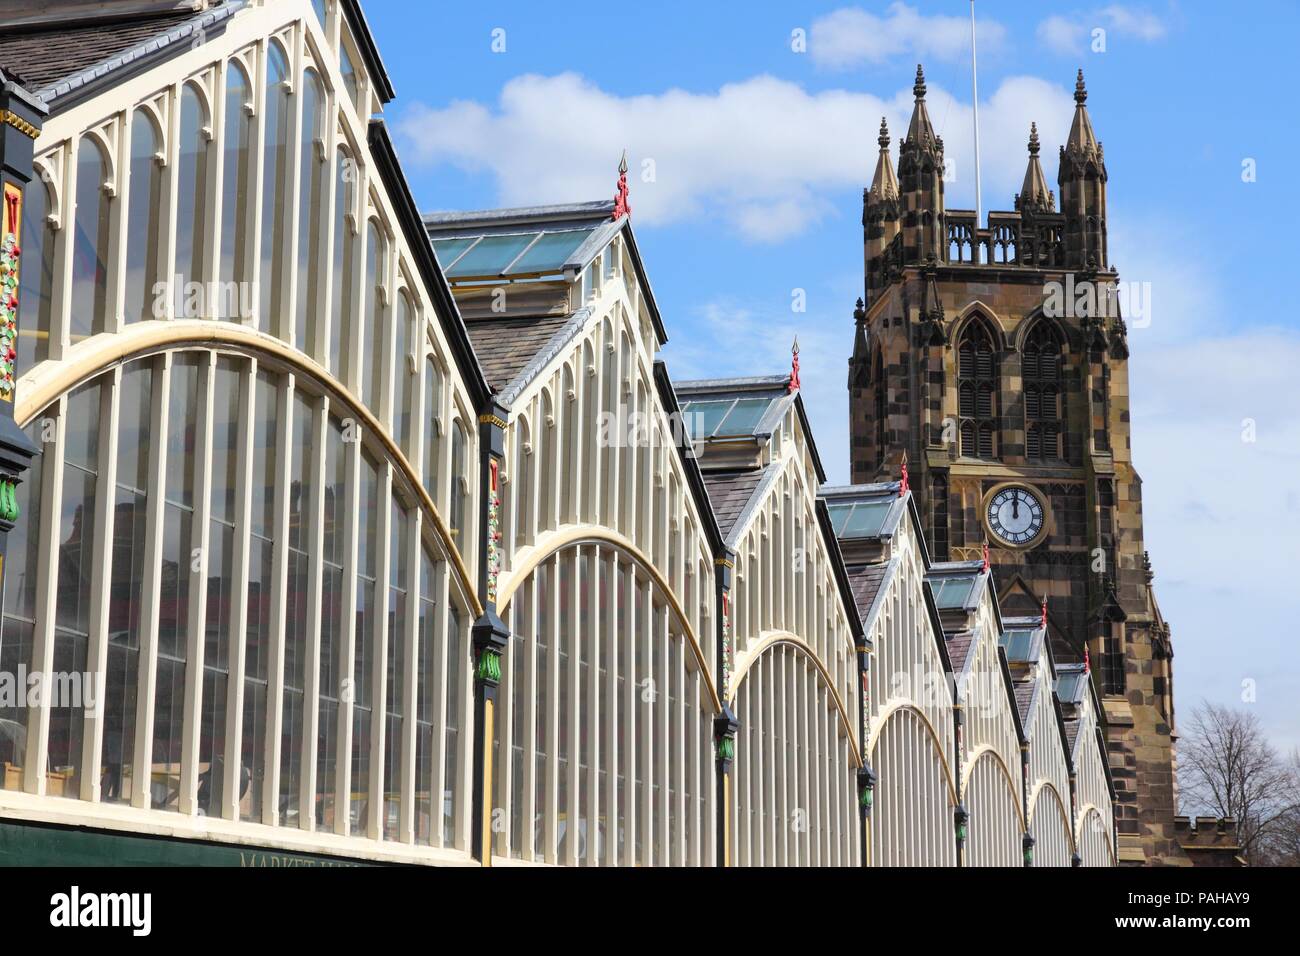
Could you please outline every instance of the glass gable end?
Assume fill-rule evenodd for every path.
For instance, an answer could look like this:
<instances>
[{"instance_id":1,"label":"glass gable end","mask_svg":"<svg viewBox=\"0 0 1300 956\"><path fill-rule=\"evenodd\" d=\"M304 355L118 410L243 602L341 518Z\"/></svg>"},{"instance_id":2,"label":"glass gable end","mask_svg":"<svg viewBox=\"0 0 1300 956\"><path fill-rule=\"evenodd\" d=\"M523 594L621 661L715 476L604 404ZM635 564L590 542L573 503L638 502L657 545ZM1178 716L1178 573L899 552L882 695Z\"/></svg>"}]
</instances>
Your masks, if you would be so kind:
<instances>
[{"instance_id":1,"label":"glass gable end","mask_svg":"<svg viewBox=\"0 0 1300 956\"><path fill-rule=\"evenodd\" d=\"M506 234L490 234L433 239L433 245L440 264L450 278L544 275L558 273L570 258L597 229L593 227L552 231L539 230Z\"/></svg>"},{"instance_id":2,"label":"glass gable end","mask_svg":"<svg viewBox=\"0 0 1300 956\"><path fill-rule=\"evenodd\" d=\"M1030 628L1017 628L1004 631L1001 637L1001 643L1005 650L1008 660L1015 663L1032 663L1038 660L1042 642L1037 639L1040 631Z\"/></svg>"},{"instance_id":3,"label":"glass gable end","mask_svg":"<svg viewBox=\"0 0 1300 956\"><path fill-rule=\"evenodd\" d=\"M737 398L728 397L720 399L710 398L686 401L681 408L683 419L689 429L694 440L743 437L752 436L775 399L771 397Z\"/></svg>"},{"instance_id":4,"label":"glass gable end","mask_svg":"<svg viewBox=\"0 0 1300 956\"><path fill-rule=\"evenodd\" d=\"M836 538L861 538L878 536L895 500L894 498L882 498L877 500L829 504L828 509Z\"/></svg>"},{"instance_id":5,"label":"glass gable end","mask_svg":"<svg viewBox=\"0 0 1300 956\"><path fill-rule=\"evenodd\" d=\"M941 579L931 582L937 607L944 609L951 609L965 607L970 598L974 586L979 577L957 578Z\"/></svg>"}]
</instances>

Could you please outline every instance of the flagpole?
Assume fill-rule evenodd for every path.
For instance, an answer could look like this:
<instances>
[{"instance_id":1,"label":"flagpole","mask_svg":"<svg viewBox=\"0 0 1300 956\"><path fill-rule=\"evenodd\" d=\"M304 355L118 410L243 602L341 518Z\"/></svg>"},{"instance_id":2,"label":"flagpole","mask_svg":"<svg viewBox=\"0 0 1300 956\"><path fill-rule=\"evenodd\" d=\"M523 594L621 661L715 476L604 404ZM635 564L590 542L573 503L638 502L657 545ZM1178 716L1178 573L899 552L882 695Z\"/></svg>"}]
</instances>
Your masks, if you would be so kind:
<instances>
[{"instance_id":1,"label":"flagpole","mask_svg":"<svg viewBox=\"0 0 1300 956\"><path fill-rule=\"evenodd\" d=\"M972 95L974 111L974 167L975 171L976 229L980 228L982 221L982 204L980 170L980 158L978 98L977 76L976 71L975 0L970 0L971 22L972 91Z\"/></svg>"}]
</instances>

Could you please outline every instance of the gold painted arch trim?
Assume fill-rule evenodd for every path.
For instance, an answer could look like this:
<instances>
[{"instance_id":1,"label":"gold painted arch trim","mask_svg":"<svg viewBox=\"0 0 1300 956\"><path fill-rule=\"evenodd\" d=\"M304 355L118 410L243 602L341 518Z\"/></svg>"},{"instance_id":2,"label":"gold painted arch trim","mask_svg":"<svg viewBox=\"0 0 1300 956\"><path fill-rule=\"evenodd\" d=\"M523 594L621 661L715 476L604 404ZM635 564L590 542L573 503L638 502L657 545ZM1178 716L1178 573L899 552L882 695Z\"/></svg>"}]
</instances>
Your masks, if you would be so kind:
<instances>
[{"instance_id":1,"label":"gold painted arch trim","mask_svg":"<svg viewBox=\"0 0 1300 956\"><path fill-rule=\"evenodd\" d=\"M957 802L956 787L951 768L938 734L923 710L911 702L902 701L891 705L881 712L873 723L873 728L868 747L868 754L873 754L886 726L900 714L909 714L919 719L923 728L927 732L943 773L950 802L954 806Z\"/></svg>"},{"instance_id":2,"label":"gold painted arch trim","mask_svg":"<svg viewBox=\"0 0 1300 956\"><path fill-rule=\"evenodd\" d=\"M537 566L569 547L584 544L597 544L612 548L624 554L645 571L665 600L683 633L701 671L709 697L715 713L721 712L722 706L711 671L696 634L663 573L655 566L648 556L631 541L617 532L596 526L574 526L545 534L532 546L520 553L520 559L499 587L498 607L503 614L517 589L535 570Z\"/></svg>"},{"instance_id":3,"label":"gold painted arch trim","mask_svg":"<svg viewBox=\"0 0 1300 956\"><path fill-rule=\"evenodd\" d=\"M801 638L791 632L771 632L761 637L751 648L745 651L742 659L738 661L732 678L729 702L736 701L740 686L754 663L767 651L777 644L783 644L793 647L801 652L814 664L834 703L857 767L863 766L863 758L856 739L857 735L849 718L843 701L828 671L812 648Z\"/></svg>"},{"instance_id":4,"label":"gold painted arch trim","mask_svg":"<svg viewBox=\"0 0 1300 956\"><path fill-rule=\"evenodd\" d=\"M1025 815L1020 803L1020 791L1016 781L1002 757L994 747L988 744L982 744L972 752L963 775L962 791L964 795L968 790L973 776L981 763L990 759L999 771L1012 797L1012 802L1016 812L1017 820L1023 830L1025 826Z\"/></svg>"},{"instance_id":5,"label":"gold painted arch trim","mask_svg":"<svg viewBox=\"0 0 1300 956\"><path fill-rule=\"evenodd\" d=\"M1090 816L1095 816L1100 819L1104 828L1106 816L1102 808L1095 804L1089 802L1081 809L1078 820L1077 830L1074 836L1076 846L1081 853L1084 844L1082 838L1084 829ZM1105 843L1108 850L1110 862L1114 864L1116 853L1111 830L1105 828Z\"/></svg>"},{"instance_id":6,"label":"gold painted arch trim","mask_svg":"<svg viewBox=\"0 0 1300 956\"><path fill-rule=\"evenodd\" d=\"M1048 780L1041 780L1035 787L1030 796L1030 812L1026 829L1031 829L1036 818L1039 800L1042 795L1046 793L1052 797L1052 802L1056 807L1062 820L1066 824L1065 829L1069 839L1069 849L1073 852L1077 847L1067 808L1059 792L1052 782Z\"/></svg>"},{"instance_id":7,"label":"gold painted arch trim","mask_svg":"<svg viewBox=\"0 0 1300 956\"><path fill-rule=\"evenodd\" d=\"M42 362L20 381L14 417L21 428L61 396L115 366L157 354L187 348L222 348L260 360L267 358L316 384L322 391L341 402L369 435L373 435L385 454L404 475L423 512L429 518L460 583L465 601L476 618L484 612L472 579L447 524L420 481L417 472L375 415L342 383L317 362L278 339L245 326L210 320L179 319L133 323L119 332L98 335L72 346L65 359Z\"/></svg>"}]
</instances>

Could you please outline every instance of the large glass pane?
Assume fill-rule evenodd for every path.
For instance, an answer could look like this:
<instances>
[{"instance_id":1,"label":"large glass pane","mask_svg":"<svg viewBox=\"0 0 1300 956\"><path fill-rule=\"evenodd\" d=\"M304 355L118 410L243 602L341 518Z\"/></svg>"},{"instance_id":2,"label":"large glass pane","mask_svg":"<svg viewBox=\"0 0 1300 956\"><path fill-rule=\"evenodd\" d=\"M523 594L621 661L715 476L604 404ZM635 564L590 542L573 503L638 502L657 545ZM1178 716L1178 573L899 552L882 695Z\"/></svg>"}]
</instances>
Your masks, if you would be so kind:
<instances>
[{"instance_id":1,"label":"large glass pane","mask_svg":"<svg viewBox=\"0 0 1300 956\"><path fill-rule=\"evenodd\" d=\"M252 93L247 74L234 60L228 62L224 120L223 193L221 199L221 243L219 269L225 306L219 311L219 317L232 320L250 318L253 307L252 297L246 285L244 250L251 238L248 233L249 190L251 169L249 152L254 118L250 109Z\"/></svg>"},{"instance_id":2,"label":"large glass pane","mask_svg":"<svg viewBox=\"0 0 1300 956\"><path fill-rule=\"evenodd\" d=\"M203 317L206 313L204 295L192 296L189 284L204 282L204 259L206 248L206 201L209 142L205 128L208 122L206 111L194 86L186 83L181 94L181 125L180 130L176 233L176 275L180 288L176 291L182 306L178 314L190 318Z\"/></svg>"},{"instance_id":3,"label":"large glass pane","mask_svg":"<svg viewBox=\"0 0 1300 956\"><path fill-rule=\"evenodd\" d=\"M288 593L284 648L284 679L281 739L280 794L280 823L299 827L300 792L304 739L304 709L307 659L311 524L314 520L313 500L315 479L312 469L312 453L316 446L314 401L297 391L293 398L292 439L290 454Z\"/></svg>"},{"instance_id":4,"label":"large glass pane","mask_svg":"<svg viewBox=\"0 0 1300 956\"><path fill-rule=\"evenodd\" d=\"M161 153L161 141L152 114L144 109L136 109L132 121L128 219L128 233L131 237L126 250L125 303L125 322L164 317L165 302L160 300L155 291L158 275L163 170L159 160Z\"/></svg>"},{"instance_id":5,"label":"large glass pane","mask_svg":"<svg viewBox=\"0 0 1300 956\"><path fill-rule=\"evenodd\" d=\"M436 804L432 798L436 784L435 765L436 745L433 736L439 698L439 676L440 664L437 639L437 566L426 544L421 553L419 614L417 622L416 666L417 686L416 697L415 836L416 844L432 843Z\"/></svg>"},{"instance_id":6,"label":"large glass pane","mask_svg":"<svg viewBox=\"0 0 1300 956\"><path fill-rule=\"evenodd\" d=\"M468 476L464 433L458 424L453 430L452 450L451 500L449 510L449 520L452 532L456 536L457 546L463 555L468 553L469 526L467 513L467 486Z\"/></svg>"},{"instance_id":7,"label":"large glass pane","mask_svg":"<svg viewBox=\"0 0 1300 956\"><path fill-rule=\"evenodd\" d=\"M335 183L334 235L332 273L333 279L331 333L325 361L326 366L332 373L341 376L346 374L347 366L343 360L344 351L352 349L352 332L353 252L354 236L348 215L355 181L356 171L352 158L340 149L336 154Z\"/></svg>"},{"instance_id":8,"label":"large glass pane","mask_svg":"<svg viewBox=\"0 0 1300 956\"><path fill-rule=\"evenodd\" d=\"M241 742L240 815L242 819L261 820L263 811L263 798L266 775L268 673L272 626L271 606L274 571L273 559L274 489L277 455L276 434L281 415L278 384L273 376L259 369L254 392L252 510L248 594L248 629L245 639L243 734Z\"/></svg>"},{"instance_id":9,"label":"large glass pane","mask_svg":"<svg viewBox=\"0 0 1300 956\"><path fill-rule=\"evenodd\" d=\"M141 626L148 505L148 467L152 440L151 425L154 361L147 360L129 365L122 373L119 413L117 483L114 519L108 645L104 692L104 730L101 754L102 765L101 800L129 802L140 783L134 758Z\"/></svg>"},{"instance_id":10,"label":"large glass pane","mask_svg":"<svg viewBox=\"0 0 1300 956\"><path fill-rule=\"evenodd\" d=\"M459 758L460 735L463 725L463 709L464 691L469 663L467 643L461 632L461 617L454 605L447 608L447 673L444 787L442 806L443 846L461 848L454 824L459 815L462 790L459 776L462 764Z\"/></svg>"},{"instance_id":11,"label":"large glass pane","mask_svg":"<svg viewBox=\"0 0 1300 956\"><path fill-rule=\"evenodd\" d=\"M21 228L20 299L21 316L17 349L17 372L20 377L36 364L48 358L54 265L53 261L55 234L49 219L49 192L41 179L37 176L25 187Z\"/></svg>"},{"instance_id":12,"label":"large glass pane","mask_svg":"<svg viewBox=\"0 0 1300 956\"><path fill-rule=\"evenodd\" d=\"M201 712L198 803L202 813L221 816L225 772L226 710L229 673L229 650L234 636L231 632L231 607L233 596L233 565L235 544L234 504L237 476L237 443L242 372L238 361L221 355L217 360L214 383L212 484L205 616L204 667Z\"/></svg>"},{"instance_id":13,"label":"large glass pane","mask_svg":"<svg viewBox=\"0 0 1300 956\"><path fill-rule=\"evenodd\" d=\"M545 233L521 256L509 267L508 274L512 275L531 274L548 274L558 272L572 254L591 234L594 230L590 229Z\"/></svg>"},{"instance_id":14,"label":"large glass pane","mask_svg":"<svg viewBox=\"0 0 1300 956\"><path fill-rule=\"evenodd\" d=\"M471 249L463 255L447 273L449 277L496 276L502 273L534 239L535 234L500 236L488 236L483 238Z\"/></svg>"},{"instance_id":15,"label":"large glass pane","mask_svg":"<svg viewBox=\"0 0 1300 956\"><path fill-rule=\"evenodd\" d=\"M682 408L683 423L694 440L709 438L713 434L732 405L732 399L718 401L687 402Z\"/></svg>"},{"instance_id":16,"label":"large glass pane","mask_svg":"<svg viewBox=\"0 0 1300 956\"><path fill-rule=\"evenodd\" d=\"M383 826L385 839L393 840L398 838L402 808L401 773L405 719L404 696L407 620L407 603L411 513L394 498L391 508L390 563L390 583L388 599L388 627L385 659L386 677L386 705Z\"/></svg>"},{"instance_id":17,"label":"large glass pane","mask_svg":"<svg viewBox=\"0 0 1300 956\"><path fill-rule=\"evenodd\" d=\"M370 770L371 740L376 610L377 525L380 513L378 467L368 453L363 451L362 458L360 500L358 519L358 573L356 583L356 614L352 681L354 691L351 804L350 811L351 833L365 833L370 802L372 796Z\"/></svg>"},{"instance_id":18,"label":"large glass pane","mask_svg":"<svg viewBox=\"0 0 1300 956\"><path fill-rule=\"evenodd\" d=\"M79 687L86 670L89 630L89 612L96 553L95 518L97 503L98 446L101 399L101 383L97 380L74 391L66 400L62 511L58 536L59 549L54 644L54 685L50 719L47 788L54 795L78 796L82 763L84 712Z\"/></svg>"},{"instance_id":19,"label":"large glass pane","mask_svg":"<svg viewBox=\"0 0 1300 956\"><path fill-rule=\"evenodd\" d=\"M291 84L286 58L279 44L273 40L268 47L263 165L263 201L261 235L260 324L262 330L282 335L284 241L288 217L287 190L289 171L288 145L294 117Z\"/></svg>"},{"instance_id":20,"label":"large glass pane","mask_svg":"<svg viewBox=\"0 0 1300 956\"><path fill-rule=\"evenodd\" d=\"M392 434L402 451L410 457L411 425L415 390L419 365L413 363L410 353L412 348L412 324L415 314L408 295L404 292L397 297L394 321L393 394L392 417Z\"/></svg>"},{"instance_id":21,"label":"large glass pane","mask_svg":"<svg viewBox=\"0 0 1300 956\"><path fill-rule=\"evenodd\" d=\"M300 152L300 187L296 314L295 345L301 352L314 351L314 325L321 298L323 277L316 267L322 233L321 225L322 193L326 172L322 141L324 120L324 99L319 78L312 69L304 72L302 112L303 125Z\"/></svg>"},{"instance_id":22,"label":"large glass pane","mask_svg":"<svg viewBox=\"0 0 1300 956\"><path fill-rule=\"evenodd\" d=\"M344 556L347 545L347 465L349 445L345 443L341 421L331 416L325 447L324 528L324 546L322 575L319 721L317 749L316 796L317 827L331 832L335 825L335 805L341 675L343 641Z\"/></svg>"},{"instance_id":23,"label":"large glass pane","mask_svg":"<svg viewBox=\"0 0 1300 956\"><path fill-rule=\"evenodd\" d=\"M440 470L442 379L437 362L430 356L425 363L425 387L423 416L424 428L424 455L423 482L424 488L436 505L441 505L438 485Z\"/></svg>"},{"instance_id":24,"label":"large glass pane","mask_svg":"<svg viewBox=\"0 0 1300 956\"><path fill-rule=\"evenodd\" d=\"M196 460L195 438L199 423L200 361L205 365L208 357L192 353L178 355L172 362L168 402L167 475L163 522L163 552L154 717L151 790L153 806L177 811L183 757L182 753L185 679L188 659L190 579L195 543L193 523L193 494Z\"/></svg>"},{"instance_id":25,"label":"large glass pane","mask_svg":"<svg viewBox=\"0 0 1300 956\"><path fill-rule=\"evenodd\" d=\"M97 140L84 135L78 143L76 202L72 254L73 258L71 294L70 339L73 344L89 336L104 330L107 311L107 260L109 249L110 199L105 189L108 168Z\"/></svg>"},{"instance_id":26,"label":"large glass pane","mask_svg":"<svg viewBox=\"0 0 1300 956\"><path fill-rule=\"evenodd\" d=\"M387 271L386 247L382 235L371 220L367 228L365 287L365 323L363 327L363 354L367 370L360 385L363 403L377 415L380 411L380 398L388 364L387 341L383 303L383 292Z\"/></svg>"},{"instance_id":27,"label":"large glass pane","mask_svg":"<svg viewBox=\"0 0 1300 956\"><path fill-rule=\"evenodd\" d=\"M731 411L716 430L717 435L735 436L752 434L771 404L771 400L767 398L739 399Z\"/></svg>"}]
</instances>

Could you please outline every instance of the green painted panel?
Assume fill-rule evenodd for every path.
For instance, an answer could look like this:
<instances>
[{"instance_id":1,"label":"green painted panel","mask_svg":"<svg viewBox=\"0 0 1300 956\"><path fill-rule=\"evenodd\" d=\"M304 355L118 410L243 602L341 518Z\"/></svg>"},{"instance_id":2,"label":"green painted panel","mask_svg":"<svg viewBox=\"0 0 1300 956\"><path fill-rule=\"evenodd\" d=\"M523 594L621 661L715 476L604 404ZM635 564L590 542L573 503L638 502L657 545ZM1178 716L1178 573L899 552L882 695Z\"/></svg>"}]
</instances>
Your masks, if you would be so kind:
<instances>
[{"instance_id":1,"label":"green painted panel","mask_svg":"<svg viewBox=\"0 0 1300 956\"><path fill-rule=\"evenodd\" d=\"M296 853L279 849L127 834L93 829L42 825L4 819L0 824L0 866L71 866L76 867L131 866L159 867L174 866L258 867L349 867L377 865L369 861Z\"/></svg>"}]
</instances>

